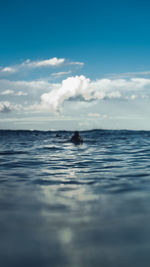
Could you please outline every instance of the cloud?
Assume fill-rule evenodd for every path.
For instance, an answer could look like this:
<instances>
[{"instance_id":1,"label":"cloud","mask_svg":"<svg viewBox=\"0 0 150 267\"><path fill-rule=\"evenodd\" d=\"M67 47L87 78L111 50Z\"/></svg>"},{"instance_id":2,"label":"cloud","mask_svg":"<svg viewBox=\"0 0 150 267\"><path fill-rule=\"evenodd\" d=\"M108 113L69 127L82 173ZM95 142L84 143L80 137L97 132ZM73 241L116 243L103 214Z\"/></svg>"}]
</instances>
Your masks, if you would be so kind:
<instances>
[{"instance_id":1,"label":"cloud","mask_svg":"<svg viewBox=\"0 0 150 267\"><path fill-rule=\"evenodd\" d=\"M31 94L32 92L41 91L39 90L44 91L53 90L60 87L60 84L58 83L51 83L45 80L40 80L24 81L14 81L6 79L0 79L0 91L3 91L0 93L4 95L9 94L15 94L15 95L19 93L20 92L25 95L25 94L29 93Z\"/></svg>"},{"instance_id":2,"label":"cloud","mask_svg":"<svg viewBox=\"0 0 150 267\"><path fill-rule=\"evenodd\" d=\"M27 60L25 64L27 64L25 65L32 68L45 67L49 67L58 66L62 65L65 61L65 59L63 58L57 58L55 56L54 58L38 61L33 61Z\"/></svg>"},{"instance_id":3,"label":"cloud","mask_svg":"<svg viewBox=\"0 0 150 267\"><path fill-rule=\"evenodd\" d=\"M4 67L6 68L2 68L1 71L1 72L6 73L10 73L11 74L16 72L17 71L15 67Z\"/></svg>"},{"instance_id":4,"label":"cloud","mask_svg":"<svg viewBox=\"0 0 150 267\"><path fill-rule=\"evenodd\" d=\"M76 65L83 66L85 64L82 62L69 62L69 65Z\"/></svg>"},{"instance_id":5,"label":"cloud","mask_svg":"<svg viewBox=\"0 0 150 267\"><path fill-rule=\"evenodd\" d=\"M72 71L70 70L71 71L62 72L52 73L51 76L55 78L58 78L63 76L66 75L70 74Z\"/></svg>"},{"instance_id":6,"label":"cloud","mask_svg":"<svg viewBox=\"0 0 150 267\"><path fill-rule=\"evenodd\" d=\"M0 71L1 75L4 75L13 74L20 71L25 70L23 69L28 70L41 68L58 67L65 65L75 65L82 66L85 64L82 62L72 62L64 58L60 58L54 57L52 58L48 58L48 59L32 61L33 60L28 59L25 61L17 65L11 66L7 66L3 68L1 66Z\"/></svg>"},{"instance_id":7,"label":"cloud","mask_svg":"<svg viewBox=\"0 0 150 267\"><path fill-rule=\"evenodd\" d=\"M28 94L24 92L20 91L19 91L14 95L19 96L27 96Z\"/></svg>"},{"instance_id":8,"label":"cloud","mask_svg":"<svg viewBox=\"0 0 150 267\"><path fill-rule=\"evenodd\" d=\"M67 101L70 107L73 105L76 110L77 104L92 105L94 101L99 102L103 100L116 101L122 100L127 101L136 101L139 99L150 98L150 79L139 78L123 79L100 79L93 81L86 77L82 75L80 76L72 76L65 79L60 83L52 83L48 80L17 81L13 81L5 79L0 79L0 94L4 96L8 101L13 100L17 105L18 103L17 97L19 97L19 104L23 105L27 108L38 111L42 110L46 110L52 112L59 112ZM10 105L6 104L6 109L3 110L8 110ZM26 99L20 96L28 96ZM18 96L13 98L12 96Z\"/></svg>"},{"instance_id":9,"label":"cloud","mask_svg":"<svg viewBox=\"0 0 150 267\"><path fill-rule=\"evenodd\" d=\"M27 96L28 94L26 92L20 91L15 92L14 90L6 90L2 92L1 91L1 95L8 95L21 96Z\"/></svg>"},{"instance_id":10,"label":"cloud","mask_svg":"<svg viewBox=\"0 0 150 267\"><path fill-rule=\"evenodd\" d=\"M7 101L4 102L0 102L0 112L5 113L7 113L11 111L10 102L5 102Z\"/></svg>"},{"instance_id":11,"label":"cloud","mask_svg":"<svg viewBox=\"0 0 150 267\"><path fill-rule=\"evenodd\" d=\"M88 113L88 117L97 117L97 118L101 116L99 113Z\"/></svg>"},{"instance_id":12,"label":"cloud","mask_svg":"<svg viewBox=\"0 0 150 267\"><path fill-rule=\"evenodd\" d=\"M110 74L105 75L110 78L129 78L139 76L150 76L150 71L148 70L149 71L137 72L130 72L115 74L116 73Z\"/></svg>"},{"instance_id":13,"label":"cloud","mask_svg":"<svg viewBox=\"0 0 150 267\"><path fill-rule=\"evenodd\" d=\"M60 66L67 60L64 58L59 58L55 57L53 58L52 58L44 60L30 61L32 60L28 59L20 64L12 66L8 66L0 69L1 74L13 74L20 71L24 69L29 69L50 67L55 67Z\"/></svg>"},{"instance_id":14,"label":"cloud","mask_svg":"<svg viewBox=\"0 0 150 267\"><path fill-rule=\"evenodd\" d=\"M53 90L49 93L43 94L41 97L42 106L47 107L49 110L54 111L58 111L60 107L61 103L62 105L64 101L67 100L72 97L76 97L77 95L81 95L81 91L83 96L84 93L86 99L86 91L85 91L88 86L90 80L86 78L83 76L77 76L75 77L70 77L65 80L62 81L62 84L60 88L55 90Z\"/></svg>"},{"instance_id":15,"label":"cloud","mask_svg":"<svg viewBox=\"0 0 150 267\"><path fill-rule=\"evenodd\" d=\"M8 113L15 110L19 110L21 107L21 105L19 105L11 104L10 102L6 101L2 102L0 102L0 112L3 113Z\"/></svg>"},{"instance_id":16,"label":"cloud","mask_svg":"<svg viewBox=\"0 0 150 267\"><path fill-rule=\"evenodd\" d=\"M45 108L52 112L56 112L60 110L64 102L67 101L97 101L109 99L114 99L130 100L134 100L139 97L143 98L147 95L150 95L149 88L150 90L150 79L138 78L133 78L129 80L123 79L102 79L94 81L89 81L91 80L82 75L80 76L70 77L62 81L62 83L58 89L52 90L48 93L42 94L41 97L41 108Z\"/></svg>"},{"instance_id":17,"label":"cloud","mask_svg":"<svg viewBox=\"0 0 150 267\"><path fill-rule=\"evenodd\" d=\"M14 94L14 91L12 90L6 90L2 92L1 95L10 95Z\"/></svg>"}]
</instances>

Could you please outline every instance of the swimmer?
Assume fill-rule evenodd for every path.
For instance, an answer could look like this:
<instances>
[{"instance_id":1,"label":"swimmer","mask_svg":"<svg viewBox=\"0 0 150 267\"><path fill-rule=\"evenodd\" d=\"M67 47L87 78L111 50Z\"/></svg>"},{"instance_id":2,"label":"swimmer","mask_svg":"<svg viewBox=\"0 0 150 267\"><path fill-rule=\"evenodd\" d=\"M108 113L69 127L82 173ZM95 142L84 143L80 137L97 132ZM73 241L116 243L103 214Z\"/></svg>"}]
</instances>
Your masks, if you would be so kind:
<instances>
[{"instance_id":1,"label":"swimmer","mask_svg":"<svg viewBox=\"0 0 150 267\"><path fill-rule=\"evenodd\" d=\"M72 142L76 144L80 144L83 143L83 140L80 136L78 131L75 131L73 137L72 135L71 142Z\"/></svg>"}]
</instances>

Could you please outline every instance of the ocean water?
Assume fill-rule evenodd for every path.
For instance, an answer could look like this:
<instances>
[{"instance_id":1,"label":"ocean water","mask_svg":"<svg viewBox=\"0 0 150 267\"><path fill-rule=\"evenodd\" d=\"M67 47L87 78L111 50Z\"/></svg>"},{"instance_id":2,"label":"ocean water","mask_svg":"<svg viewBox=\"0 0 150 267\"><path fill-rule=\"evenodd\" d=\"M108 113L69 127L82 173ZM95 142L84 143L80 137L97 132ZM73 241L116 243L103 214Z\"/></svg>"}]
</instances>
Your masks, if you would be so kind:
<instances>
[{"instance_id":1,"label":"ocean water","mask_svg":"<svg viewBox=\"0 0 150 267\"><path fill-rule=\"evenodd\" d=\"M68 141L73 132L8 131L0 130L0 267L7 267L56 267L130 267L149 267L150 261L150 131L119 131L101 130L85 131L80 133L84 140L84 144L76 145Z\"/></svg>"}]
</instances>

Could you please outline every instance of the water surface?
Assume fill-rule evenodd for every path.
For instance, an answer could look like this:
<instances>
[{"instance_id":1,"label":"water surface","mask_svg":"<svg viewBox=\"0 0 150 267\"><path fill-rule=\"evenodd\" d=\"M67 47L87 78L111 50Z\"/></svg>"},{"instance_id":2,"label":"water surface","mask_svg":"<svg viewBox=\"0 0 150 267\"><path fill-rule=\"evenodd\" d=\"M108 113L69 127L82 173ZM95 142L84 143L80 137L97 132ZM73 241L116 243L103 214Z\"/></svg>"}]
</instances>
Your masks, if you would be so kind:
<instances>
[{"instance_id":1,"label":"water surface","mask_svg":"<svg viewBox=\"0 0 150 267\"><path fill-rule=\"evenodd\" d=\"M19 267L32 266L40 267L59 266L66 267L125 267L129 266L144 267L149 267L150 255L150 132L138 131L112 131L97 130L93 131L80 132L85 142L81 145L75 145L68 141L73 133L69 132L9 131L0 131L0 249L0 261L2 267Z\"/></svg>"}]
</instances>

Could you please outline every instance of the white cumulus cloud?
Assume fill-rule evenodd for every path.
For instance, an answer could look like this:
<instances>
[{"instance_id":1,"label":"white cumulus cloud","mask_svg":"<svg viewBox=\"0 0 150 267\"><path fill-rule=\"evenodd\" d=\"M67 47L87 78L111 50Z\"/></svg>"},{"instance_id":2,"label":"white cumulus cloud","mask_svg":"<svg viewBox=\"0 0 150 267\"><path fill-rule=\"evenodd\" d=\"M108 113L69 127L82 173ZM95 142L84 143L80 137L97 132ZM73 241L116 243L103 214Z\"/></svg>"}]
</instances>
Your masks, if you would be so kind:
<instances>
[{"instance_id":1,"label":"white cumulus cloud","mask_svg":"<svg viewBox=\"0 0 150 267\"><path fill-rule=\"evenodd\" d=\"M122 100L131 101L129 100L136 101L139 99L143 99L150 98L150 79L139 78L125 79L100 79L93 81L83 75L79 76L73 76L63 80L61 83L52 83L48 81L50 80L45 80L19 81L0 79L0 93L2 97L3 95L3 100L12 101L12 96L18 96L13 98L16 104L21 103L27 107L27 104L31 109L40 110L48 110L51 112L55 112L60 111L65 102L68 101L70 102L68 106L74 105L77 110L77 102L83 104L89 105L89 104L93 105L92 101L96 101L100 103L100 101L108 99L114 101ZM5 103L6 105L1 106L1 110L9 110L9 104ZM27 96L26 100L22 95L23 96ZM25 100L28 102L25 104Z\"/></svg>"},{"instance_id":2,"label":"white cumulus cloud","mask_svg":"<svg viewBox=\"0 0 150 267\"><path fill-rule=\"evenodd\" d=\"M12 104L8 101L2 101L4 102L0 102L0 112L3 113L8 113L15 110L18 110L22 107L20 105Z\"/></svg>"},{"instance_id":3,"label":"white cumulus cloud","mask_svg":"<svg viewBox=\"0 0 150 267\"><path fill-rule=\"evenodd\" d=\"M47 93L41 95L41 107L49 110L53 112L59 111L64 102L68 100L73 100L92 101L97 100L99 101L105 99L116 99L133 100L139 97L144 98L148 93L150 96L150 79L139 78L129 79L130 80L122 79L102 79L94 81L89 81L91 80L82 75L80 76L70 77L62 81L62 83L59 88L54 89Z\"/></svg>"},{"instance_id":4,"label":"white cumulus cloud","mask_svg":"<svg viewBox=\"0 0 150 267\"><path fill-rule=\"evenodd\" d=\"M66 100L67 100L72 97L75 97L82 94L83 95L86 97L86 90L89 84L90 80L86 78L83 76L77 76L75 77L70 77L65 80L62 81L62 84L60 88L55 90L53 90L49 93L46 93L41 96L41 99L42 105L49 109L51 111L58 111L58 108L59 110L61 104Z\"/></svg>"}]
</instances>

